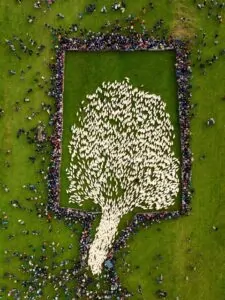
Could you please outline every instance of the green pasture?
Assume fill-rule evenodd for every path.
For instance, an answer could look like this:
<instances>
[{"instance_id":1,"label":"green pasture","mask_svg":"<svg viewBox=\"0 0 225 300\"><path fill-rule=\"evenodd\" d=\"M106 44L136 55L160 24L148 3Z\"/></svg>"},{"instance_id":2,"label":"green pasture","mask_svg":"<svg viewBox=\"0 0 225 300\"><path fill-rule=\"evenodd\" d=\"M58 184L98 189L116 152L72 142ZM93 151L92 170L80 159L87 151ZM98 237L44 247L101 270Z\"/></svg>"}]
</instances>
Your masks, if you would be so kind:
<instances>
[{"instance_id":1,"label":"green pasture","mask_svg":"<svg viewBox=\"0 0 225 300\"><path fill-rule=\"evenodd\" d=\"M63 206L68 206L68 196L66 192L68 188L69 184L66 173L66 169L69 165L70 161L70 157L68 149L68 145L72 137L71 126L77 123L78 117L76 114L81 105L81 101L86 99L86 95L94 93L97 87L101 85L103 81L121 81L128 76L132 85L139 88L154 94L161 95L162 99L167 103L167 111L171 117L171 121L175 128L176 138L174 142L174 150L178 159L180 155L179 122L178 115L178 103L176 94L177 90L175 76L175 55L174 51L156 52L137 52L131 53L122 52L86 53L69 52L66 54L65 67L64 98L64 114L62 150L61 181L61 202ZM83 206L81 208L94 209L92 202Z\"/></svg>"},{"instance_id":2,"label":"green pasture","mask_svg":"<svg viewBox=\"0 0 225 300\"><path fill-rule=\"evenodd\" d=\"M225 47L225 14L215 7L208 16L208 8L199 10L193 0L182 1L174 0L152 1L155 6L154 10L142 8L148 6L149 1L143 0L138 1L126 0L127 8L124 14L110 11L111 0L101 0L95 1L98 10L91 15L84 14L83 19L78 19L78 13L83 12L89 1L59 0L49 8L33 9L33 1L25 0L20 4L13 0L7 1L0 0L0 107L5 112L0 118L0 220L0 288L5 287L6 291L0 294L5 300L10 289L21 287L21 280L32 277L19 269L22 263L18 257L12 257L9 251L17 251L35 256L34 261L38 263L42 252L42 246L45 241L49 246L53 241L57 246L57 255L55 258L50 247L46 253L47 259L44 264L52 268L52 263L56 261L60 264L64 260L68 260L71 268L79 256L79 243L81 228L79 224L66 225L63 221L53 219L50 224L46 218L39 217L35 207L43 209L47 200L47 187L43 178L47 173L50 149L46 149L43 155L36 153L34 145L29 145L25 133L17 138L18 128L24 128L26 132L34 127L41 121L47 126L50 117L46 111L41 110L41 102L54 106L53 100L47 96L50 75L48 64L54 56L51 36L44 23L65 27L75 23L88 30L98 31L108 21L112 22L119 19L125 33L127 24L124 19L130 14L145 22L146 30L151 31L153 25L160 19L164 20L163 28L149 34L159 37L163 35L173 35L189 39L191 52L191 62L193 67L192 88L192 103L196 106L193 110L191 143L193 154L193 187L192 212L190 216L140 229L128 242L128 246L117 254L117 268L122 284L135 295L131 299L154 300L157 288L168 291L168 299L185 300L216 300L225 298L225 187L224 183L225 171L225 103L222 99L225 95L225 56L219 54ZM64 129L65 130L63 148L65 154L67 150L66 145L70 137L69 127L75 122L75 112L79 103L87 93L93 92L102 80L120 79L128 75L134 85L144 84L144 88L161 95L168 105L168 109L176 125L177 119L177 105L175 96L176 88L174 73L174 59L171 53L158 54L150 53L108 53L103 55L70 53L66 59ZM56 292L48 279L42 299L54 299ZM20 38L35 52L32 56L24 53L13 36ZM219 56L217 61L205 69L205 76L199 65L214 55ZM16 57L6 44L5 39L13 40L21 60ZM37 47L29 44L29 38L46 47L40 55L36 55ZM216 124L213 128L206 127L206 120L211 117L215 118ZM22 208L15 208L9 203L13 200L18 200ZM7 272L16 274L16 278L9 279L2 276ZM38 192L33 192L23 185L34 184ZM99 12L104 4L110 12L105 15ZM27 20L28 15L37 17L32 25ZM61 203L66 204L66 195L63 187ZM161 285L156 282L156 278L162 274L164 279ZM66 186L67 182L62 168L62 186ZM67 299L61 287L59 299ZM26 118L34 112L38 112L31 121ZM57 12L65 15L65 19L57 19ZM223 23L219 24L217 14L222 14ZM16 70L16 75L10 76L7 70ZM67 165L68 156L64 155L62 164ZM67 283L69 288L76 286L76 281ZM36 156L34 165L27 157ZM59 274L62 267L53 270L54 274ZM134 24L138 31L144 29L138 24ZM33 87L33 92L28 96L26 91ZM139 284L142 288L142 296L137 290ZM22 100L27 97L31 99L27 104ZM40 174L39 169L44 169L45 174ZM23 234L24 230L29 230L29 235ZM19 225L18 220L24 221L24 225ZM38 87L36 80L45 88ZM213 226L219 227L217 231L213 231ZM18 100L20 109L16 110ZM31 65L31 69L26 66Z\"/></svg>"}]
</instances>

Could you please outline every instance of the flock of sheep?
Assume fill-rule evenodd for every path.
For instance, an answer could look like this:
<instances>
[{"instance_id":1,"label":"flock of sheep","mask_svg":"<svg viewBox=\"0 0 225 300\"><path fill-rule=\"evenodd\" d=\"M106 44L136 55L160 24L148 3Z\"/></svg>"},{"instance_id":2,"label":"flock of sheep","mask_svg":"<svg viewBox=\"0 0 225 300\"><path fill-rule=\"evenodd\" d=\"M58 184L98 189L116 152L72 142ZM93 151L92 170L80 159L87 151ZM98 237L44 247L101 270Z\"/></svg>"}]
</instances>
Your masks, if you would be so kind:
<instances>
[{"instance_id":1,"label":"flock of sheep","mask_svg":"<svg viewBox=\"0 0 225 300\"><path fill-rule=\"evenodd\" d=\"M69 150L71 157L70 165L66 171L70 183L68 191L70 201L82 205L83 200L91 200L102 208L102 216L94 240L90 246L88 262L93 274L100 274L103 263L115 239L119 222L123 216L137 207L147 210L154 209L159 210L168 207L173 204L179 189L179 162L172 150L174 134L169 115L166 111L166 105L159 96L153 95L132 86L127 77L121 82L103 82L101 86L97 88L94 94L88 95L82 102L82 106L78 113L78 122L72 126L72 138L69 145Z\"/></svg>"}]
</instances>

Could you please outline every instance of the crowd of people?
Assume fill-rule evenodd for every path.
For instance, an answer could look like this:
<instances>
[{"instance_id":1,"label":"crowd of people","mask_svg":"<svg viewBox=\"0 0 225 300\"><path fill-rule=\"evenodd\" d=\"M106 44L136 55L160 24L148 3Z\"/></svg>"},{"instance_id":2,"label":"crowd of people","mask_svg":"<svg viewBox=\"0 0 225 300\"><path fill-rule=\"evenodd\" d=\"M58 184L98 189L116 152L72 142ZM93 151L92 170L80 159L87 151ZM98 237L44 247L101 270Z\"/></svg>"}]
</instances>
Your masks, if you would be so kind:
<instances>
[{"instance_id":1,"label":"crowd of people","mask_svg":"<svg viewBox=\"0 0 225 300\"><path fill-rule=\"evenodd\" d=\"M161 51L168 50L175 51L176 55L176 72L178 91L180 128L181 132L181 148L182 152L181 171L181 188L182 202L179 210L168 212L160 212L140 213L136 214L131 224L120 233L107 257L107 263L104 268L109 272L107 276L112 284L114 284L113 293L119 293L122 289L120 285L114 268L115 260L114 253L126 245L126 241L132 233L136 231L139 226L153 224L151 223L177 218L182 215L189 214L190 209L191 187L191 161L190 138L190 122L189 117L191 92L190 94L190 81L191 69L189 59L189 50L187 44L179 40L161 40L151 39L146 36L137 35L133 36L124 36L117 34L91 34L85 39L59 37L59 44L55 46L56 52L56 63L50 66L53 74L52 79L52 88L48 94L55 98L56 108L56 112L54 116L54 133L51 138L53 148L51 166L49 169L49 178L48 182L49 192L48 209L54 212L60 218L64 218L68 220L78 220L83 224L85 229L80 242L82 266L87 264L87 252L89 248L90 242L89 232L96 213L60 207L60 170L62 146L63 112L64 67L65 51L134 51L138 50L143 51ZM88 291L85 288L81 291L83 294ZM130 294L125 291L125 296ZM108 267L110 261L110 269Z\"/></svg>"},{"instance_id":2,"label":"crowd of people","mask_svg":"<svg viewBox=\"0 0 225 300\"><path fill-rule=\"evenodd\" d=\"M65 50L66 51L135 51L152 50L150 51L156 50L158 51L173 50L175 45L179 41L169 40L162 40L158 41L157 39L150 38L146 35L136 34L127 36L119 34L109 33L110 34L99 33L95 34L90 32L85 39L79 38L74 38L62 37L60 40L60 49L63 54Z\"/></svg>"}]
</instances>

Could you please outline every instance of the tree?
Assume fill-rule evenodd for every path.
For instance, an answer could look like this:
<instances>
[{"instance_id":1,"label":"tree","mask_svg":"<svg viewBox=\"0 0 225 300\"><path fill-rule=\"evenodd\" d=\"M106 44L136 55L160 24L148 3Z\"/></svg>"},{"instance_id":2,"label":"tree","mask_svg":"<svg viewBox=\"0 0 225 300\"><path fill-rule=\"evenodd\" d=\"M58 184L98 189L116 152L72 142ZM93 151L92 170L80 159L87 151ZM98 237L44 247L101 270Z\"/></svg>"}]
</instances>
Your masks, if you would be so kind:
<instances>
[{"instance_id":1,"label":"tree","mask_svg":"<svg viewBox=\"0 0 225 300\"><path fill-rule=\"evenodd\" d=\"M103 213L93 242L90 246L88 262L94 275L101 272L102 265L115 238L120 218L137 207L149 210L167 208L172 205L179 190L179 181L178 176L179 162L172 150L174 135L169 115L166 111L166 105L159 96L153 95L132 86L129 82L129 77L121 82L103 82L101 86L97 88L95 93L87 96L78 113L79 119L78 123L72 126L72 137L69 147L71 159L67 173L70 183L68 191L70 201L82 205L83 201L91 199L94 203L100 205Z\"/></svg>"}]
</instances>

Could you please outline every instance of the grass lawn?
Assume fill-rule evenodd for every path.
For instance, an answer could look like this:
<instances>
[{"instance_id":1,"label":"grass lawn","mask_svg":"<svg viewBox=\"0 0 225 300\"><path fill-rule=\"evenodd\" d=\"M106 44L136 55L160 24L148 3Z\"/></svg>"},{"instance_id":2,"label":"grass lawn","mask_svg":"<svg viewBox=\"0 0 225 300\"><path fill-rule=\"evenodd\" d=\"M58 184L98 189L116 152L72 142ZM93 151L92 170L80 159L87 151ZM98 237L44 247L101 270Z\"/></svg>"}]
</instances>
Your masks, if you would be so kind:
<instances>
[{"instance_id":1,"label":"grass lawn","mask_svg":"<svg viewBox=\"0 0 225 300\"><path fill-rule=\"evenodd\" d=\"M0 107L6 112L0 119L0 218L4 217L4 211L8 218L8 229L0 228L0 287L7 287L1 299L7 299L7 293L10 289L20 287L24 278L32 278L31 274L23 274L19 267L22 263L18 257L12 257L12 251L18 250L34 257L33 261L39 265L43 242L59 244L55 258L51 247L46 250L48 259L43 263L51 269L53 261L61 262L67 259L71 268L78 257L79 249L78 245L81 229L79 225L66 226L63 221L52 219L52 223L48 223L46 218L39 218L35 207L41 207L41 203L46 204L47 194L46 184L38 170L47 171L49 156L48 148L41 156L36 153L34 145L29 145L24 134L19 138L15 137L19 128L23 128L27 131L37 125L40 119L47 126L49 117L46 111L41 110L41 102L55 104L46 94L49 85L40 76L44 76L48 81L50 76L48 63L53 55L50 33L43 24L66 27L75 22L81 27L97 31L109 20L123 19L131 13L141 19L145 19L146 29L151 29L157 20L162 19L169 34L188 36L191 43L193 72L192 85L192 102L196 105L192 122L192 150L194 155L193 170L193 186L195 191L193 196L191 216L161 223L148 228L143 228L129 240L128 247L118 253L117 268L123 285L134 294L133 299L155 300L155 290L161 288L168 291L168 299L193 300L211 300L224 299L225 291L225 258L224 254L225 242L225 162L224 158L225 150L225 102L221 100L225 93L225 57L218 54L225 48L224 9L221 13L218 7L211 10L208 18L208 7L198 10L193 0L153 1L155 9L144 14L142 7L149 5L147 0L134 1L128 0L126 13L112 12L105 15L99 12L102 6L106 5L110 11L111 0L96 2L97 10L93 15L85 15L82 20L78 19L78 13L83 11L89 1L59 0L48 10L33 8L33 1L25 0L20 5L14 1L0 1L0 67ZM113 79L120 79L128 75L134 85L144 84L149 91L161 95L168 104L168 109L175 125L177 123L176 104L173 59L170 53L158 54L150 53L114 54L90 55L70 53L66 60L65 116L64 152L68 151L65 145L70 138L69 128L74 121L75 109L86 93L93 92L102 80ZM5 39L13 40L13 35L21 38L28 47L34 49L34 54L30 56L22 51L18 41L14 41L20 60L16 57L5 43ZM218 60L206 69L207 74L203 75L199 65L214 55L218 55ZM56 292L52 287L51 281L47 280L43 299L53 299ZM43 44L47 47L40 55L36 55L37 47L30 44L29 38L34 39L38 45ZM215 118L216 123L214 127L207 129L206 122L209 117ZM34 183L38 188L36 194L22 186ZM33 88L29 103L23 102L29 88ZM13 200L18 200L22 208L15 208L9 203ZM28 14L37 17L32 25L27 22ZM164 277L162 285L156 284L156 279L161 273ZM16 278L2 278L5 272L14 273ZM65 15L65 19L59 20L56 15L59 11ZM219 12L223 18L223 23L219 24L216 17ZM34 112L39 112L30 122L27 118ZM15 76L8 76L9 69L17 71ZM139 283L142 287L142 296L136 291ZM63 265L52 271L59 275ZM60 299L65 299L64 290L60 289ZM27 157L36 156L34 165ZM44 88L40 89L35 81L37 78ZM63 163L67 166L68 156L63 156ZM20 110L16 112L16 101L19 101ZM76 286L76 282L69 282L68 287ZM160 36L163 32L159 30L153 35ZM24 220L25 224L20 226L18 219ZM67 186L66 179L63 175L63 186ZM24 230L29 230L29 235L23 234ZM62 204L67 202L65 193ZM217 231L212 230L213 225L218 227ZM130 272L127 272L127 264L130 264ZM206 159L199 159L204 153ZM45 163L41 162L44 155ZM39 234L32 233L32 229ZM10 149L11 153L5 154Z\"/></svg>"},{"instance_id":2,"label":"grass lawn","mask_svg":"<svg viewBox=\"0 0 225 300\"><path fill-rule=\"evenodd\" d=\"M147 52L123 53L119 52L95 53L80 53L70 52L66 53L65 70L64 113L63 134L63 141L61 175L61 204L68 207L68 196L66 192L69 184L66 174L66 168L69 166L70 158L68 147L71 137L71 126L77 122L77 118L76 113L81 105L81 101L85 99L87 94L93 93L96 89L104 81L112 81L116 80L121 81L128 75L134 87L139 87L143 84L143 89L157 95L161 95L162 99L167 103L167 111L171 116L171 121L175 128L176 138L174 145L174 150L178 159L180 155L179 122L178 117L178 103L176 94L175 65L175 55L174 51L166 51L164 52ZM92 209L94 203L90 202L83 205L81 209ZM177 199L177 205L180 199Z\"/></svg>"}]
</instances>

